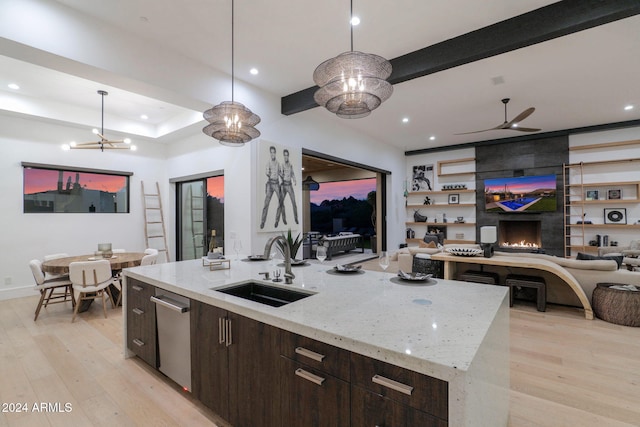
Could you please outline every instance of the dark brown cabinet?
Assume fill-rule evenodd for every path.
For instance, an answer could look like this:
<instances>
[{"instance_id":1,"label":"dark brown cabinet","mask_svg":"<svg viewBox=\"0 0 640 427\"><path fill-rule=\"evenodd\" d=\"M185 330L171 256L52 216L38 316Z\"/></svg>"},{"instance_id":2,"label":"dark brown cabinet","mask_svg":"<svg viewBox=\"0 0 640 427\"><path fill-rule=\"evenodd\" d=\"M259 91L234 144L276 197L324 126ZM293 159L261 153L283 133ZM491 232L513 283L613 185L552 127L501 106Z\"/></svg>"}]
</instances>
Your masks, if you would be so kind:
<instances>
[{"instance_id":1,"label":"dark brown cabinet","mask_svg":"<svg viewBox=\"0 0 640 427\"><path fill-rule=\"evenodd\" d=\"M382 426L410 426L443 427L448 425L448 382L438 379L351 352L351 381L352 405L351 422L353 426L377 425Z\"/></svg>"},{"instance_id":2,"label":"dark brown cabinet","mask_svg":"<svg viewBox=\"0 0 640 427\"><path fill-rule=\"evenodd\" d=\"M126 289L127 295L127 348L147 363L154 368L158 368L157 359L156 320L155 305L150 301L150 297L155 294L155 287L148 284L132 278L127 278L127 285Z\"/></svg>"},{"instance_id":3,"label":"dark brown cabinet","mask_svg":"<svg viewBox=\"0 0 640 427\"><path fill-rule=\"evenodd\" d=\"M280 366L280 370L282 378L282 426L341 427L350 425L350 419L349 352L299 335L283 331Z\"/></svg>"},{"instance_id":4,"label":"dark brown cabinet","mask_svg":"<svg viewBox=\"0 0 640 427\"><path fill-rule=\"evenodd\" d=\"M192 351L192 391L194 396L235 427L280 427L280 378L278 369L280 330L271 326L247 318L197 301L192 301L191 325Z\"/></svg>"}]
</instances>

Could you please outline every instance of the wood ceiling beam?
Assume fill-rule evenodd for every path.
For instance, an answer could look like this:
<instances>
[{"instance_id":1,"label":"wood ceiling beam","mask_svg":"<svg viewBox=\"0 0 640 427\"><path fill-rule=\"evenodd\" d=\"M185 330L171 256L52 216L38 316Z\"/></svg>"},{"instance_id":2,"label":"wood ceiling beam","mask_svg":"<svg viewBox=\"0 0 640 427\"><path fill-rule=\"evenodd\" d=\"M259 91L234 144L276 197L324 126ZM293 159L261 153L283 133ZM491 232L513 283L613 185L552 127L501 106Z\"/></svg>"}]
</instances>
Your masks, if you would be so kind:
<instances>
[{"instance_id":1,"label":"wood ceiling beam","mask_svg":"<svg viewBox=\"0 0 640 427\"><path fill-rule=\"evenodd\" d=\"M392 84L396 84L521 48L640 14L640 2L636 0L564 0L532 11L404 55L390 60L393 71L388 81ZM313 97L319 86L315 86L281 97L281 114L292 115L318 106Z\"/></svg>"}]
</instances>

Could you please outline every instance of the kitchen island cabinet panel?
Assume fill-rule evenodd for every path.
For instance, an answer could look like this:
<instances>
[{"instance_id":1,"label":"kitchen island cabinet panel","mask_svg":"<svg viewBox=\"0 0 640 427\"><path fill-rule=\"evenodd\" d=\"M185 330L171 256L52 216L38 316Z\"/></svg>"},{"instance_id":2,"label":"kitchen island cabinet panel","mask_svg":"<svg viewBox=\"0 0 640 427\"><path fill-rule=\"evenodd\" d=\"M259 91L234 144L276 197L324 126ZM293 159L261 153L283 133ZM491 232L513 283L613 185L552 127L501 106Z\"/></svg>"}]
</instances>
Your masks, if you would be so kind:
<instances>
[{"instance_id":1,"label":"kitchen island cabinet panel","mask_svg":"<svg viewBox=\"0 0 640 427\"><path fill-rule=\"evenodd\" d=\"M229 397L230 401L229 412L229 420L233 426L242 427L280 427L280 378L278 366L280 355L279 349L280 341L280 330L276 328L254 320L232 313L228 311L229 329L232 334L229 340Z\"/></svg>"},{"instance_id":2,"label":"kitchen island cabinet panel","mask_svg":"<svg viewBox=\"0 0 640 427\"><path fill-rule=\"evenodd\" d=\"M351 385L357 385L380 395L427 413L444 420L448 420L448 382L441 380L355 353L351 353Z\"/></svg>"},{"instance_id":3,"label":"kitchen island cabinet panel","mask_svg":"<svg viewBox=\"0 0 640 427\"><path fill-rule=\"evenodd\" d=\"M229 377L228 359L229 353L224 343L220 343L219 327L220 319L225 319L227 311L207 304L192 300L191 305L191 352L192 392L193 396L224 419L229 420L229 395L228 391Z\"/></svg>"},{"instance_id":4,"label":"kitchen island cabinet panel","mask_svg":"<svg viewBox=\"0 0 640 427\"><path fill-rule=\"evenodd\" d=\"M300 426L319 427L350 427L350 391L348 383L316 369L282 356L281 358L282 394L282 427Z\"/></svg>"},{"instance_id":5,"label":"kitchen island cabinet panel","mask_svg":"<svg viewBox=\"0 0 640 427\"><path fill-rule=\"evenodd\" d=\"M421 411L414 409L385 397L357 386L352 386L351 391L351 399L352 403L351 412L351 426L383 426L406 427L445 427L449 424L445 421Z\"/></svg>"},{"instance_id":6,"label":"kitchen island cabinet panel","mask_svg":"<svg viewBox=\"0 0 640 427\"><path fill-rule=\"evenodd\" d=\"M300 362L348 382L350 379L350 352L328 344L306 337L293 333L282 331L282 354L290 359Z\"/></svg>"},{"instance_id":7,"label":"kitchen island cabinet panel","mask_svg":"<svg viewBox=\"0 0 640 427\"><path fill-rule=\"evenodd\" d=\"M150 301L150 297L155 295L155 287L146 283L132 278L128 278L127 295L127 302L126 307L128 320L126 324L127 332L127 348L148 364L154 368L158 367L156 329L156 321L155 304Z\"/></svg>"}]
</instances>

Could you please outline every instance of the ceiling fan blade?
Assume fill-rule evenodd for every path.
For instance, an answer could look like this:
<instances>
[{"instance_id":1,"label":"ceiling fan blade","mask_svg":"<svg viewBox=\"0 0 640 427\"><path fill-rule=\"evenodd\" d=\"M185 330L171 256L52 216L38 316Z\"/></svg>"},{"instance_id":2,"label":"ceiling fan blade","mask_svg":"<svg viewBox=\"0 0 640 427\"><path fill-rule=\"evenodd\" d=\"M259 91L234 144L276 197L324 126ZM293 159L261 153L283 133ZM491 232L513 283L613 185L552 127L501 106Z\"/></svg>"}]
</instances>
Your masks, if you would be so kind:
<instances>
[{"instance_id":1,"label":"ceiling fan blade","mask_svg":"<svg viewBox=\"0 0 640 427\"><path fill-rule=\"evenodd\" d=\"M478 133L484 132L501 129L503 128L503 124L502 124L495 127L488 129L481 130L469 132L461 133L457 133L453 135L464 135Z\"/></svg>"},{"instance_id":2,"label":"ceiling fan blade","mask_svg":"<svg viewBox=\"0 0 640 427\"><path fill-rule=\"evenodd\" d=\"M512 130L524 132L537 132L541 130L542 129L533 128L515 127L511 127L510 129Z\"/></svg>"},{"instance_id":3,"label":"ceiling fan blade","mask_svg":"<svg viewBox=\"0 0 640 427\"><path fill-rule=\"evenodd\" d=\"M518 123L525 119L529 116L535 111L535 107L530 107L522 112L517 116L506 124L505 128L510 127L514 124Z\"/></svg>"}]
</instances>

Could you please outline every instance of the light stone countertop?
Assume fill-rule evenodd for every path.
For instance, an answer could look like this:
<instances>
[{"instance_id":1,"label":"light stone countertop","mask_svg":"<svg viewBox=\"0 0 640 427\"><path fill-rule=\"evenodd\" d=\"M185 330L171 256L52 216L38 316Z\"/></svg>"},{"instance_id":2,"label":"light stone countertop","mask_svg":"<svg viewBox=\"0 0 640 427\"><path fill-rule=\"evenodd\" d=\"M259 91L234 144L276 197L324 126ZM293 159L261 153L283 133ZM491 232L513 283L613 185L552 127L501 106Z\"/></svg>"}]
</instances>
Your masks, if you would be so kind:
<instances>
[{"instance_id":1,"label":"light stone countertop","mask_svg":"<svg viewBox=\"0 0 640 427\"><path fill-rule=\"evenodd\" d=\"M212 271L200 259L124 269L124 275L214 306L222 308L261 322L367 356L448 381L469 369L501 306L507 304L508 288L432 278L427 284L397 284L390 281L394 274L368 271L356 274L327 274L337 261L293 267L295 277L293 285L276 284L264 281L258 273L278 269L272 261L238 261L232 256L229 269ZM212 289L253 281L312 292L313 296L276 308L219 292Z\"/></svg>"}]
</instances>

